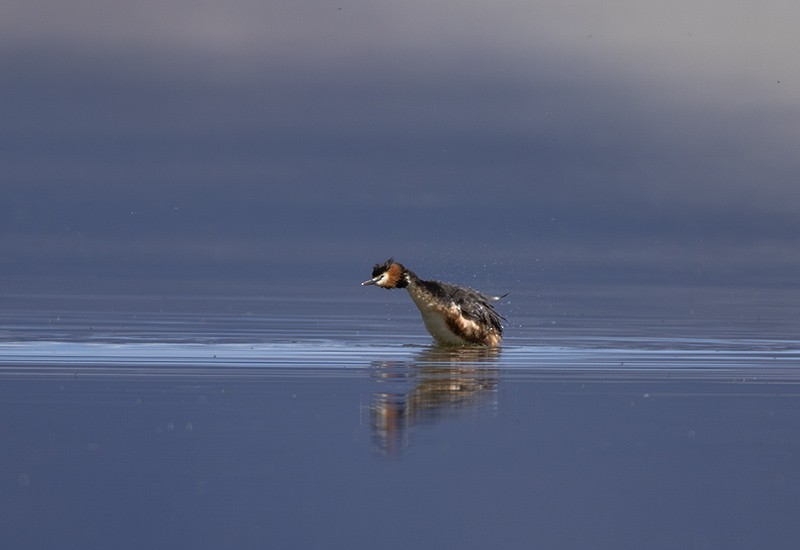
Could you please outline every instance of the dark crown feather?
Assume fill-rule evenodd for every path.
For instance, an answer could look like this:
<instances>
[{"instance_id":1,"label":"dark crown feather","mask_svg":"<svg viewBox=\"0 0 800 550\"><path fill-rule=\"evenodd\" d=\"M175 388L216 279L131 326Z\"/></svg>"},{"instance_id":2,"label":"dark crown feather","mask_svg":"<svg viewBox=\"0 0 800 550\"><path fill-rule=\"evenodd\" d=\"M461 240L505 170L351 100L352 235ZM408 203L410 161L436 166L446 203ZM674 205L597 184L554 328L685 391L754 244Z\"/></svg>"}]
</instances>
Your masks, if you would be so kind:
<instances>
[{"instance_id":1,"label":"dark crown feather","mask_svg":"<svg viewBox=\"0 0 800 550\"><path fill-rule=\"evenodd\" d=\"M378 263L374 265L372 273L372 277L376 277L387 271L388 271L389 267L394 263L394 257L390 257L384 264Z\"/></svg>"}]
</instances>

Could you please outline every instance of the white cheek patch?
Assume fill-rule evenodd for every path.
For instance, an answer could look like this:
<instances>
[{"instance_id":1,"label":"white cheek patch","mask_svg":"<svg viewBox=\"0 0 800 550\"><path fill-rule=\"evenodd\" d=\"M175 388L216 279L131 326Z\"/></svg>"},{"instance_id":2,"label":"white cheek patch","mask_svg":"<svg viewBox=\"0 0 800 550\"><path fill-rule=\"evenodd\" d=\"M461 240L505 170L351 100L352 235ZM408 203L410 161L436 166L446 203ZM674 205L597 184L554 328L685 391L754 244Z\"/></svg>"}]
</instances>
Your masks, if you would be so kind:
<instances>
[{"instance_id":1,"label":"white cheek patch","mask_svg":"<svg viewBox=\"0 0 800 550\"><path fill-rule=\"evenodd\" d=\"M379 278L378 277L375 284L382 287L387 285L388 281L388 275L387 273L383 273Z\"/></svg>"}]
</instances>

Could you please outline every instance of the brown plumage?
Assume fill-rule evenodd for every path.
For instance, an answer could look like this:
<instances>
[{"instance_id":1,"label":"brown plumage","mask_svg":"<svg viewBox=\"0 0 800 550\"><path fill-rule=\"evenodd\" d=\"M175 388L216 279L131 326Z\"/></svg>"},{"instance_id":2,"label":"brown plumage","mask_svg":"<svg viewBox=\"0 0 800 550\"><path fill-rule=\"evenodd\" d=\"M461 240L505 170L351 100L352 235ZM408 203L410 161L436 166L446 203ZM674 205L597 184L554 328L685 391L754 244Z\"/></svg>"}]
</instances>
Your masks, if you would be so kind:
<instances>
[{"instance_id":1,"label":"brown plumage","mask_svg":"<svg viewBox=\"0 0 800 550\"><path fill-rule=\"evenodd\" d=\"M361 285L375 285L386 289L405 288L420 311L427 330L440 344L455 345L469 345L498 346L502 338L502 316L496 312L492 303L501 298L486 295L473 289L436 281L421 280L416 274L391 258L385 262L374 266L371 279L364 281Z\"/></svg>"}]
</instances>

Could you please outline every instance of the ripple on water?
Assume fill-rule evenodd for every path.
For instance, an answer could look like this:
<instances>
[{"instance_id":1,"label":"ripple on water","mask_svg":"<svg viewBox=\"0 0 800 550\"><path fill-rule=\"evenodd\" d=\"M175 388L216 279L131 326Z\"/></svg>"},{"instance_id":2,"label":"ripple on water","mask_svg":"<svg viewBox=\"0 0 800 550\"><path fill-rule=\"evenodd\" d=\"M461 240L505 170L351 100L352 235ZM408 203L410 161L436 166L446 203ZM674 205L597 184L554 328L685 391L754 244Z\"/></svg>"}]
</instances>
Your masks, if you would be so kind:
<instances>
[{"instance_id":1,"label":"ripple on water","mask_svg":"<svg viewBox=\"0 0 800 550\"><path fill-rule=\"evenodd\" d=\"M0 376L73 376L77 375L157 377L247 377L360 376L377 366L401 369L449 364L465 368L473 366L497 369L505 380L548 379L554 378L604 380L647 379L723 379L800 381L800 342L783 340L661 339L590 339L569 338L537 345L509 343L499 350L450 349L408 342L385 345L334 340L302 340L291 342L213 343L141 342L24 341L0 343Z\"/></svg>"}]
</instances>

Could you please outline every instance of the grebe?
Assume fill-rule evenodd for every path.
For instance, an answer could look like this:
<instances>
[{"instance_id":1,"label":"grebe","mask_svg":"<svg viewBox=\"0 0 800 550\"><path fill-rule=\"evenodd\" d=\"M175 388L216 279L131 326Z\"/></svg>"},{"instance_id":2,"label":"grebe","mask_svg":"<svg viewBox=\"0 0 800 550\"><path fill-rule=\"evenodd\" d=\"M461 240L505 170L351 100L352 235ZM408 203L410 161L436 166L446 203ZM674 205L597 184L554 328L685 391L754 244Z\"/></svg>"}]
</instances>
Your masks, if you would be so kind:
<instances>
[{"instance_id":1,"label":"grebe","mask_svg":"<svg viewBox=\"0 0 800 550\"><path fill-rule=\"evenodd\" d=\"M436 281L422 280L414 273L391 258L384 263L374 265L371 279L364 281L361 285L376 285L385 289L406 288L421 313L425 327L438 343L449 345L467 345L498 346L502 337L501 315L496 312L491 302L499 300L503 297L488 296L473 289Z\"/></svg>"}]
</instances>

